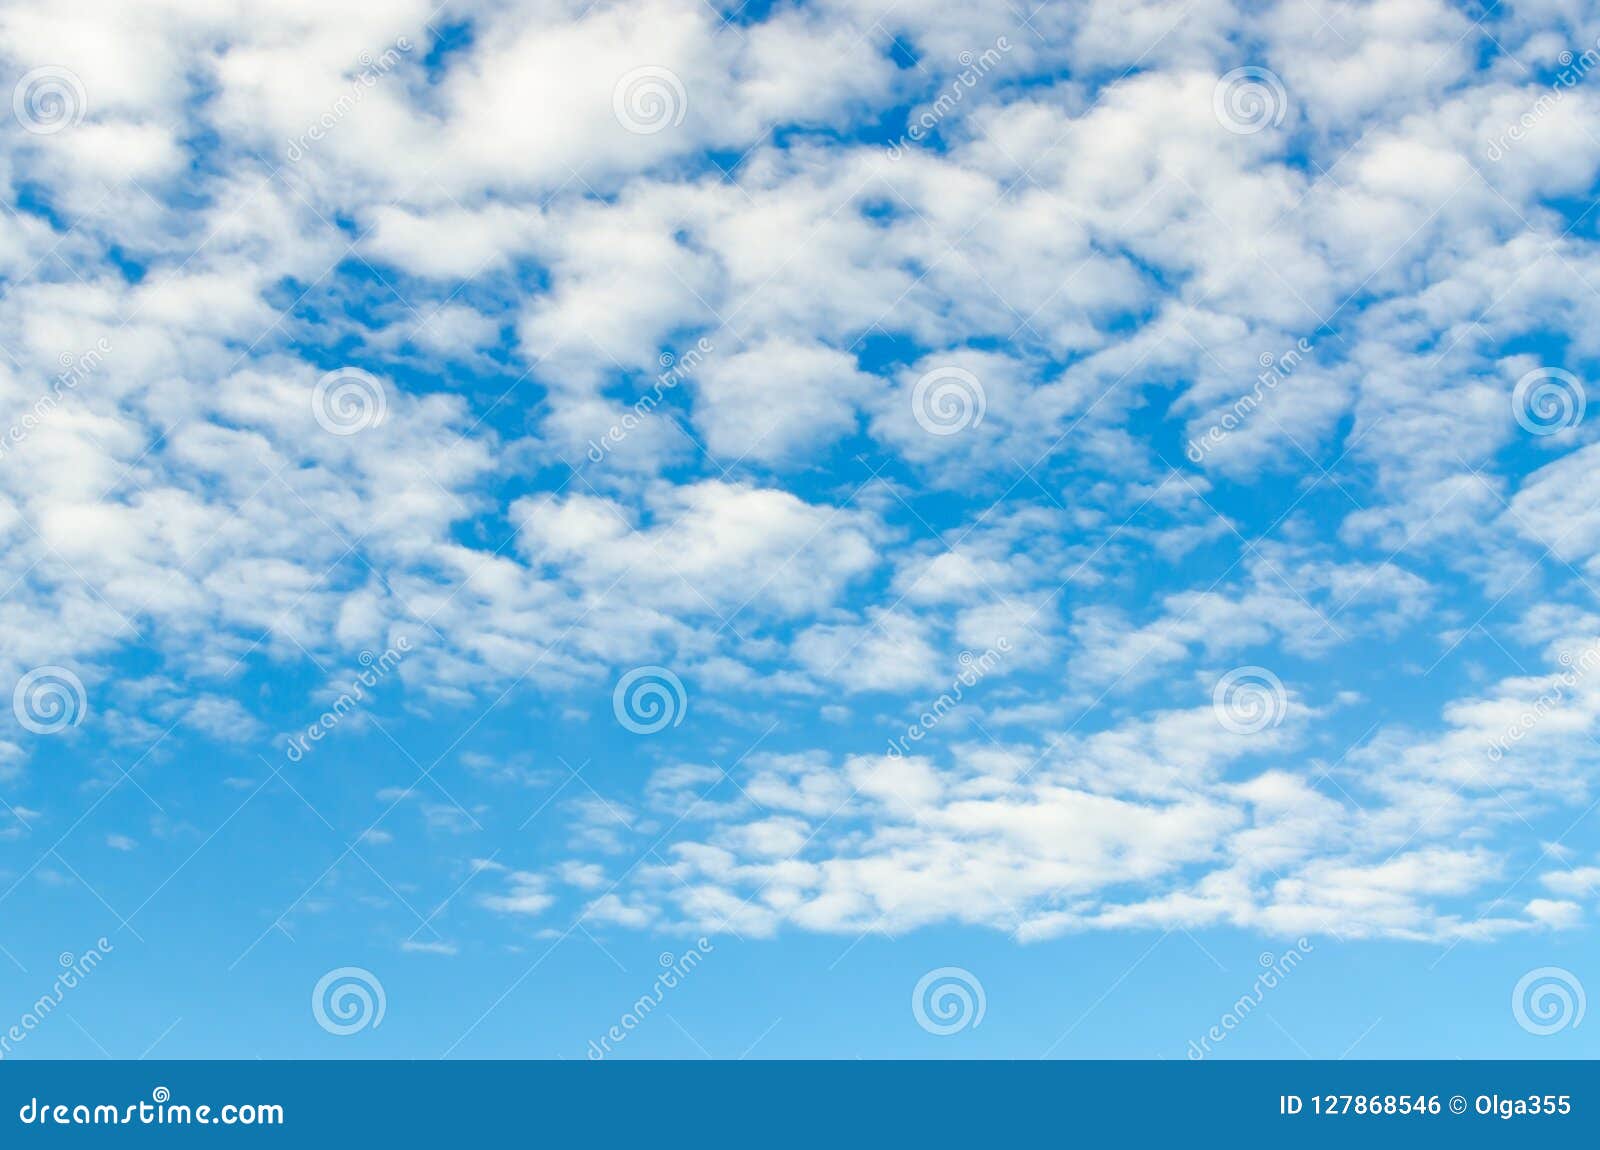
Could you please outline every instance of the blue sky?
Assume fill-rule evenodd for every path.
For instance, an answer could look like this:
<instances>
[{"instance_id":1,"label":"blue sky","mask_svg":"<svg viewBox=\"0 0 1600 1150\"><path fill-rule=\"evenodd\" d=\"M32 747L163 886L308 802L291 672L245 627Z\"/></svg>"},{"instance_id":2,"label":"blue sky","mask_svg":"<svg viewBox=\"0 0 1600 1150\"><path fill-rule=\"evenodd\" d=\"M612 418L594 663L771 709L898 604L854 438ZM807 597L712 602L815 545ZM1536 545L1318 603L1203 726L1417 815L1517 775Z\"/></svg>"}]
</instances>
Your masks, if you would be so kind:
<instances>
[{"instance_id":1,"label":"blue sky","mask_svg":"<svg viewBox=\"0 0 1600 1150\"><path fill-rule=\"evenodd\" d=\"M1600 859L1592 817L1600 703L1600 493L1587 388L1595 370L1598 16L1585 5L1086 3L945 2L364 4L304 9L165 3L10 6L0 29L12 90L0 256L0 675L13 703L0 720L0 1038L4 1057L1578 1057L1595 1052L1583 1019Z\"/></svg>"}]
</instances>

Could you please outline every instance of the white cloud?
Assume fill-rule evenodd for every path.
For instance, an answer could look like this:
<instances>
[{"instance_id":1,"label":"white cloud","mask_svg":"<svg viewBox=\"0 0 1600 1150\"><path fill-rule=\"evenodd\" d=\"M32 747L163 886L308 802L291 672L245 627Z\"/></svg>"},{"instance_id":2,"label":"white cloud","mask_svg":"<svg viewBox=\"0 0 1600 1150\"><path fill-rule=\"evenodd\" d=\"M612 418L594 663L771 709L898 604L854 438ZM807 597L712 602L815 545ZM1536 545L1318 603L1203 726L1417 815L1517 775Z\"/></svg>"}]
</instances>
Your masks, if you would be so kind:
<instances>
[{"instance_id":1,"label":"white cloud","mask_svg":"<svg viewBox=\"0 0 1600 1150\"><path fill-rule=\"evenodd\" d=\"M503 894L486 894L479 896L479 903L490 910L516 915L538 916L555 903L555 896L547 891L546 880L538 874L524 871L513 871L507 877L508 888Z\"/></svg>"}]
</instances>

